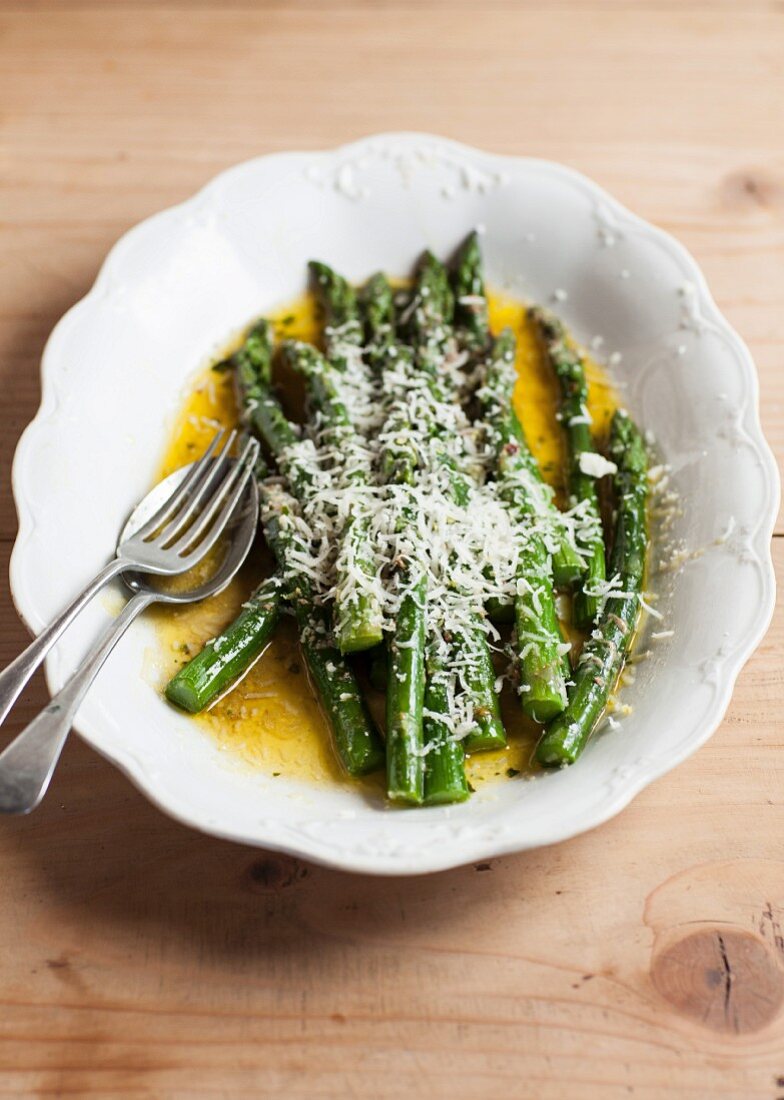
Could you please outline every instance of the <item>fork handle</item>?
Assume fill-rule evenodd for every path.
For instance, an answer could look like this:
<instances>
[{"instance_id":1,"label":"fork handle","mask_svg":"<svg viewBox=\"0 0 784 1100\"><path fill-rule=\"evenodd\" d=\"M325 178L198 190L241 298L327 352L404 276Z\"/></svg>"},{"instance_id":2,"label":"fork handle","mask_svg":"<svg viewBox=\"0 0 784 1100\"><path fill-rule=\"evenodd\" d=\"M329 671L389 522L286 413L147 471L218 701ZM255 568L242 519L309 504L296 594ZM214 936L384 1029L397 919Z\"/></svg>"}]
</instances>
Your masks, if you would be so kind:
<instances>
[{"instance_id":1,"label":"fork handle","mask_svg":"<svg viewBox=\"0 0 784 1100\"><path fill-rule=\"evenodd\" d=\"M26 814L37 806L45 794L76 713L86 693L104 662L122 635L140 613L158 598L154 592L141 592L132 598L67 683L36 718L20 733L0 755L0 813Z\"/></svg>"},{"instance_id":2,"label":"fork handle","mask_svg":"<svg viewBox=\"0 0 784 1100\"><path fill-rule=\"evenodd\" d=\"M58 639L80 612L105 584L128 567L128 563L119 558L115 558L102 568L96 576L53 622L46 627L27 648L0 673L0 725L4 721L22 690Z\"/></svg>"}]
</instances>

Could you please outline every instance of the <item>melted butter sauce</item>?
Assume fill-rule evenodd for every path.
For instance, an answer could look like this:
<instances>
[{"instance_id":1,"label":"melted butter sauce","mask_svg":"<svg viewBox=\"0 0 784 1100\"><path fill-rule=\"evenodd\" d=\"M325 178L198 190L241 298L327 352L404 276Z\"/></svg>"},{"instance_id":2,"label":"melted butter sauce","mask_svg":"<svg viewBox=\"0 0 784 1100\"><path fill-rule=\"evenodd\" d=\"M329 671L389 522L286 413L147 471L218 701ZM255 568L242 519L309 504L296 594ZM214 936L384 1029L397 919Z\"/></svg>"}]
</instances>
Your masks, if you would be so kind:
<instances>
[{"instance_id":1,"label":"melted butter sauce","mask_svg":"<svg viewBox=\"0 0 784 1100\"><path fill-rule=\"evenodd\" d=\"M333 752L329 729L309 684L300 654L293 621L284 616L268 648L239 684L195 720L210 732L222 748L269 775L282 775L314 783L347 783ZM555 419L558 397L556 385L540 354L524 305L500 294L489 295L491 327L495 333L507 325L516 332L518 381L512 401L545 477L562 497L565 484L565 451L561 430ZM197 605L161 609L153 613L160 644L155 663L161 688L175 671L232 621L260 579L271 571L271 562L261 546L225 591ZM232 375L205 368L193 380L174 423L160 470L161 478L201 456L219 426L233 427L239 419ZM530 757L540 728L523 717L514 691L505 688L500 701L510 744L501 751L471 755L465 767L473 788L509 775L530 772ZM278 336L317 342L320 328L313 298L307 295L273 316ZM590 389L589 407L598 439L605 438L618 398L602 368L589 359L586 366ZM288 411L295 415L302 402L301 381L295 376L279 378ZM369 792L383 789L380 776L361 781ZM369 700L374 713L383 711L380 695ZM208 575L215 564L207 563L204 567Z\"/></svg>"}]
</instances>

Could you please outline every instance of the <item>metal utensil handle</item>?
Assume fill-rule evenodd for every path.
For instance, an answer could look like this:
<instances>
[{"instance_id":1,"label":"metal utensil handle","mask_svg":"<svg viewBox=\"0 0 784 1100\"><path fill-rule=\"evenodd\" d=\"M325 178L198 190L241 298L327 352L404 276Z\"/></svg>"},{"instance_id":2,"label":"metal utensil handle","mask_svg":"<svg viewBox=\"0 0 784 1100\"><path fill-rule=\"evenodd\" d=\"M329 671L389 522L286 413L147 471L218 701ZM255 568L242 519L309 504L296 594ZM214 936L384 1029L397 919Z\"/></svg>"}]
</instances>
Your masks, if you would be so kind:
<instances>
[{"instance_id":1,"label":"metal utensil handle","mask_svg":"<svg viewBox=\"0 0 784 1100\"><path fill-rule=\"evenodd\" d=\"M120 638L136 617L157 598L156 593L142 592L131 599L72 677L41 713L22 731L0 755L0 813L26 814L36 807L46 791L77 711L94 678Z\"/></svg>"},{"instance_id":2,"label":"metal utensil handle","mask_svg":"<svg viewBox=\"0 0 784 1100\"><path fill-rule=\"evenodd\" d=\"M29 646L0 673L0 725L4 721L22 690L58 639L79 613L106 583L128 567L128 563L116 557L100 570L95 577L52 623L47 626Z\"/></svg>"}]
</instances>

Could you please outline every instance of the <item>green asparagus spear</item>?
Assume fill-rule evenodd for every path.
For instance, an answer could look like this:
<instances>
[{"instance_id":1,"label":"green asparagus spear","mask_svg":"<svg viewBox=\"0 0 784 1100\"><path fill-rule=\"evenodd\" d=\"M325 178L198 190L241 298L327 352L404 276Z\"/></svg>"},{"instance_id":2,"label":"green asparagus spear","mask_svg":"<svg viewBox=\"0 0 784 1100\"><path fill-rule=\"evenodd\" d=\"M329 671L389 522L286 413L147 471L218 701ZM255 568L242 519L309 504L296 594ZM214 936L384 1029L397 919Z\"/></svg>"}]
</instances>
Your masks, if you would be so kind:
<instances>
[{"instance_id":1,"label":"green asparagus spear","mask_svg":"<svg viewBox=\"0 0 784 1100\"><path fill-rule=\"evenodd\" d=\"M431 645L427 657L426 684L423 709L424 715L423 725L424 741L428 749L425 757L424 800L425 805L443 804L466 801L470 793L465 774L465 750L462 742L453 738L447 721L450 711L450 701L447 688L447 672Z\"/></svg>"},{"instance_id":2,"label":"green asparagus spear","mask_svg":"<svg viewBox=\"0 0 784 1100\"><path fill-rule=\"evenodd\" d=\"M569 648L562 640L549 578L549 560L540 538L533 537L521 554L521 575L518 581L518 593L515 600L515 641L520 673L521 706L524 712L535 721L544 723L563 711L567 704L566 682L569 675L568 660L565 655Z\"/></svg>"},{"instance_id":3,"label":"green asparagus spear","mask_svg":"<svg viewBox=\"0 0 784 1100\"><path fill-rule=\"evenodd\" d=\"M451 334L448 328L453 322L455 304L446 267L428 250L423 253L418 264L414 291L417 304L412 317L414 335L420 339L443 347Z\"/></svg>"},{"instance_id":4,"label":"green asparagus spear","mask_svg":"<svg viewBox=\"0 0 784 1100\"><path fill-rule=\"evenodd\" d=\"M216 364L215 369L220 371L232 369L236 372L238 383L248 392L254 390L260 380L265 385L270 384L273 341L272 327L268 321L262 318L253 324L247 331L240 346L226 359Z\"/></svg>"},{"instance_id":5,"label":"green asparagus spear","mask_svg":"<svg viewBox=\"0 0 784 1100\"><path fill-rule=\"evenodd\" d=\"M459 333L461 343L470 349L481 349L486 345L490 337L488 306L484 285L482 261L477 232L471 232L458 255L452 279L455 303L455 325Z\"/></svg>"},{"instance_id":6,"label":"green asparagus spear","mask_svg":"<svg viewBox=\"0 0 784 1100\"><path fill-rule=\"evenodd\" d=\"M389 664L386 701L386 737L387 791L390 799L415 804L421 803L424 797L423 728L423 704L425 681L424 657L426 585L424 577L415 582L404 597L396 619L394 634L389 643Z\"/></svg>"},{"instance_id":7,"label":"green asparagus spear","mask_svg":"<svg viewBox=\"0 0 784 1100\"><path fill-rule=\"evenodd\" d=\"M560 418L568 439L570 452L570 490L573 503L583 506L583 533L581 537L581 548L587 560L587 568L582 585L574 596L574 620L579 627L586 629L593 623L599 606L598 598L591 594L606 577L605 550L598 495L594 476L586 471L584 456L595 454L587 406L588 389L582 356L567 343L565 329L557 317L543 308L533 308L530 314L550 363L558 379L561 391Z\"/></svg>"},{"instance_id":8,"label":"green asparagus spear","mask_svg":"<svg viewBox=\"0 0 784 1100\"><path fill-rule=\"evenodd\" d=\"M280 403L271 388L271 372L273 349L271 323L262 319L251 329L247 340L228 361L235 369L235 380L239 402L244 417L254 431L267 445L272 453L277 456L300 441L300 435L297 429L287 418Z\"/></svg>"},{"instance_id":9,"label":"green asparagus spear","mask_svg":"<svg viewBox=\"0 0 784 1100\"><path fill-rule=\"evenodd\" d=\"M462 740L465 751L474 752L498 749L506 746L506 734L501 717L498 697L495 687L496 675L485 632L475 615L476 627L465 635L457 635L453 640L453 660L457 663L463 662L462 669L463 685L471 700L473 711L473 730Z\"/></svg>"},{"instance_id":10,"label":"green asparagus spear","mask_svg":"<svg viewBox=\"0 0 784 1100\"><path fill-rule=\"evenodd\" d=\"M244 605L239 615L222 633L212 640L170 680L165 690L168 700L193 714L203 710L239 680L249 669L266 648L278 621L280 594L280 577L273 577L263 582Z\"/></svg>"},{"instance_id":11,"label":"green asparagus spear","mask_svg":"<svg viewBox=\"0 0 784 1100\"><path fill-rule=\"evenodd\" d=\"M358 442L349 411L341 393L340 376L326 359L315 347L302 341L286 340L280 346L281 360L307 380L309 394L314 406L323 416L326 429L332 433L330 441L338 446Z\"/></svg>"},{"instance_id":12,"label":"green asparagus spear","mask_svg":"<svg viewBox=\"0 0 784 1100\"><path fill-rule=\"evenodd\" d=\"M326 357L339 369L345 369L351 359L361 353L363 345L363 329L356 292L344 278L327 265L318 261L310 261L309 266L317 298L325 310L324 349Z\"/></svg>"},{"instance_id":13,"label":"green asparagus spear","mask_svg":"<svg viewBox=\"0 0 784 1100\"><path fill-rule=\"evenodd\" d=\"M390 403L380 436L386 440L381 450L380 471L383 480L386 484L413 485L417 471L422 463L419 451L412 440L412 430L414 426L411 406L405 396L397 400L387 392L386 399ZM406 373L410 370L413 363L413 353L411 348L402 344L394 344L394 354L390 359Z\"/></svg>"},{"instance_id":14,"label":"green asparagus spear","mask_svg":"<svg viewBox=\"0 0 784 1100\"><path fill-rule=\"evenodd\" d=\"M293 608L299 630L301 645L309 672L332 730L338 755L347 772L353 776L366 774L382 767L384 762L384 748L364 700L353 670L334 642L328 611L316 602L310 581L303 573L290 570L287 561L295 544L291 518L293 501L277 484L261 481L260 488L262 503L262 520L265 536L283 574L287 579L286 594Z\"/></svg>"},{"instance_id":15,"label":"green asparagus spear","mask_svg":"<svg viewBox=\"0 0 784 1100\"><path fill-rule=\"evenodd\" d=\"M555 607L550 556L539 528L542 523L549 524L552 500L544 485L531 471L532 460L522 429L504 399L509 395L509 373L514 371L515 337L508 328L495 339L487 362L484 385L479 393L489 440L495 451L500 495L526 536L521 550L515 601L515 635L521 684L522 707L527 716L544 723L566 706L566 680L568 676L568 661L564 666L564 650Z\"/></svg>"},{"instance_id":16,"label":"green asparagus spear","mask_svg":"<svg viewBox=\"0 0 784 1100\"><path fill-rule=\"evenodd\" d=\"M384 273L378 273L368 280L360 295L360 305L364 321L366 344L366 353L371 366L377 368L383 365L384 358L395 344L394 319L394 292Z\"/></svg>"},{"instance_id":17,"label":"green asparagus spear","mask_svg":"<svg viewBox=\"0 0 784 1100\"><path fill-rule=\"evenodd\" d=\"M445 268L429 253L424 254L418 269L414 294L420 303L412 317L412 331L415 342L417 364L430 380L433 393L438 400L447 401L458 398L457 391L444 376L443 361L452 338L451 323L454 307L454 300ZM503 747L507 741L494 684L495 675L485 632L479 623L468 635L459 634L453 640L455 664L464 670L464 688L471 696L476 728L465 738L464 749L474 751ZM434 423L422 426L430 433L436 462L447 472L450 495L457 504L466 504L470 495L470 481L459 467L455 455L454 440L445 435L444 425Z\"/></svg>"},{"instance_id":18,"label":"green asparagus spear","mask_svg":"<svg viewBox=\"0 0 784 1100\"><path fill-rule=\"evenodd\" d=\"M415 562L405 558L397 563L398 583L404 594L387 647L386 714L387 789L390 798L414 804L422 803L424 792L423 730L422 709L425 686L425 659L424 654L426 579ZM397 381L390 383L387 374L382 380L387 416L381 432L382 445L381 468L388 484L409 487L415 485L418 457L411 441L409 415L404 395L399 392ZM401 534L405 535L414 522L414 505L403 497L398 523ZM414 360L411 350L403 345L396 345L396 358L404 368Z\"/></svg>"},{"instance_id":19,"label":"green asparagus spear","mask_svg":"<svg viewBox=\"0 0 784 1100\"><path fill-rule=\"evenodd\" d=\"M314 605L312 600L303 600L294 605L302 649L310 676L332 729L337 755L350 776L359 776L382 770L385 756L384 746L375 727L353 670L332 639L330 617L325 609Z\"/></svg>"},{"instance_id":20,"label":"green asparagus spear","mask_svg":"<svg viewBox=\"0 0 784 1100\"><path fill-rule=\"evenodd\" d=\"M640 610L648 543L646 507L647 495L647 458L643 440L637 428L625 412L618 410L613 417L610 439L610 457L618 468L613 480L616 509L614 540L609 563L611 578L604 607L595 629L583 648L566 710L547 727L536 749L536 759L543 765L569 765L577 759L605 709L631 646Z\"/></svg>"},{"instance_id":21,"label":"green asparagus spear","mask_svg":"<svg viewBox=\"0 0 784 1100\"><path fill-rule=\"evenodd\" d=\"M343 454L349 484L360 488L371 483L370 461L364 459L360 425L354 421L340 390L340 374L351 366L363 370L364 337L362 316L356 292L346 280L326 264L313 260L309 265L317 296L325 309L326 319L323 360L309 345L286 342L282 351L292 366L307 378L311 397L323 416L332 446ZM345 653L365 650L378 644L383 639L381 606L377 591L376 569L370 542L369 520L363 514L349 519L343 532L335 604L336 634L341 651ZM373 323L381 323L378 313L383 302L374 300ZM388 296L391 309L391 287Z\"/></svg>"},{"instance_id":22,"label":"green asparagus spear","mask_svg":"<svg viewBox=\"0 0 784 1100\"><path fill-rule=\"evenodd\" d=\"M342 534L343 543L337 565L338 574L335 602L336 637L343 654L372 648L383 640L381 603L376 592L376 566L370 542L369 520L366 516L354 514L348 520ZM347 485L362 488L370 483L370 464L364 453L364 444L354 426L340 389L340 375L316 349L302 342L286 341L281 346L281 355L292 368L306 377L311 398L322 416L332 445L344 458Z\"/></svg>"}]
</instances>

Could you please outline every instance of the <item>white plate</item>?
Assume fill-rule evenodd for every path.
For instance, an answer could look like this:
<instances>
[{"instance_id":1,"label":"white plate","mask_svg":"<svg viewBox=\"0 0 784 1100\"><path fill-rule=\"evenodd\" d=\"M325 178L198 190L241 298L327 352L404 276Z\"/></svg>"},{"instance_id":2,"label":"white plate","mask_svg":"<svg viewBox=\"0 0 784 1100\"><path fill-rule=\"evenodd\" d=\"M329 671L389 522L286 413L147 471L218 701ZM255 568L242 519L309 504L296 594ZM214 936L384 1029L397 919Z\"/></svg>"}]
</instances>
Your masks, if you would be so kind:
<instances>
[{"instance_id":1,"label":"white plate","mask_svg":"<svg viewBox=\"0 0 784 1100\"><path fill-rule=\"evenodd\" d=\"M87 741L123 769L156 804L175 817L209 833L300 855L334 867L373 873L421 873L561 840L597 825L621 810L637 792L703 744L723 718L737 673L766 630L775 600L769 542L779 497L777 469L758 425L756 375L748 350L720 314L695 263L676 241L631 214L585 177L549 162L493 156L430 135L394 134L374 137L332 152L275 155L248 162L221 175L190 201L139 224L112 249L91 292L56 327L43 354L43 405L18 446L13 481L21 525L11 567L13 597L27 624L37 632L109 555L130 506L147 491L160 460L169 425L189 377L240 325L303 291L307 259L323 257L354 280L380 269L405 274L424 246L446 255L472 226L481 226L489 282L531 300L554 301L579 339L606 354L631 411L654 435L684 506L669 536L691 555L683 570L651 578L664 623L648 628L675 632L656 643L622 698L634 709L617 728L597 735L572 769L485 788L462 806L394 812L350 790L312 787L252 772L221 752L201 728L166 705L149 681L151 626L141 622L115 652L78 715L78 730ZM46 664L50 688L58 689L111 613L99 600L68 634Z\"/></svg>"}]
</instances>

